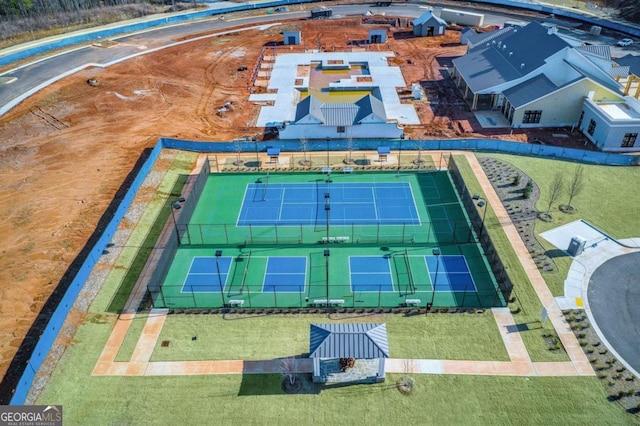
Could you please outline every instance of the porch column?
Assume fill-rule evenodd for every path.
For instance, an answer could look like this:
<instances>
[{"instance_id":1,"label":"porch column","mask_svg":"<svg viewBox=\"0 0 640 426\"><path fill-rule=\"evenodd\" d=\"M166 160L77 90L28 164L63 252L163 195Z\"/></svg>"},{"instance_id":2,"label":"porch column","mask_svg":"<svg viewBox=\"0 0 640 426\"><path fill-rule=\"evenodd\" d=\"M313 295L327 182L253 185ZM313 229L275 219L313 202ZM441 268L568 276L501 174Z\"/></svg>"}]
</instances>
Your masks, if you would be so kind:
<instances>
[{"instance_id":1,"label":"porch column","mask_svg":"<svg viewBox=\"0 0 640 426\"><path fill-rule=\"evenodd\" d=\"M472 106L471 109L474 110L476 109L477 105L478 96L479 95L475 94L473 96Z\"/></svg>"},{"instance_id":2,"label":"porch column","mask_svg":"<svg viewBox=\"0 0 640 426\"><path fill-rule=\"evenodd\" d=\"M635 79L633 75L630 75L625 86L624 95L628 95L632 84L634 80Z\"/></svg>"}]
</instances>

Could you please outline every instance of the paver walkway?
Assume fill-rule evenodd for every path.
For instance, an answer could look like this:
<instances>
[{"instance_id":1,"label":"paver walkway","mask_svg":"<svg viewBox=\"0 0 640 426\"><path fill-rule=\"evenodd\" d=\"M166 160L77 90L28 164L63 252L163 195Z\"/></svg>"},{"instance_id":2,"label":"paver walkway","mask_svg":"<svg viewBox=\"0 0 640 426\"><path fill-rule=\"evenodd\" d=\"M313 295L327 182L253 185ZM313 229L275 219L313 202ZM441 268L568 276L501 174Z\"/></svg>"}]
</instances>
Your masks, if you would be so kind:
<instances>
[{"instance_id":1,"label":"paver walkway","mask_svg":"<svg viewBox=\"0 0 640 426\"><path fill-rule=\"evenodd\" d=\"M565 320L559 307L527 250L510 218L473 153L455 153L466 156L485 193L485 198L496 214L500 223L512 244L539 298L549 314L549 318L568 354L570 362L532 362L513 318L508 308L493 308L492 312L511 361L440 360L426 359L387 359L385 363L386 373L403 373L516 376L593 376L594 372L587 358ZM258 360L254 361L232 360L150 362L151 357L167 314L167 310L153 310L148 318L130 361L116 363L115 358L135 315L135 307L139 306L144 290L144 280L140 279L124 311L118 319L92 374L96 376L140 376L230 374L278 373L282 371L281 360ZM312 359L299 359L297 365L298 373L312 372ZM441 157L441 153L433 152L434 158Z\"/></svg>"}]
</instances>

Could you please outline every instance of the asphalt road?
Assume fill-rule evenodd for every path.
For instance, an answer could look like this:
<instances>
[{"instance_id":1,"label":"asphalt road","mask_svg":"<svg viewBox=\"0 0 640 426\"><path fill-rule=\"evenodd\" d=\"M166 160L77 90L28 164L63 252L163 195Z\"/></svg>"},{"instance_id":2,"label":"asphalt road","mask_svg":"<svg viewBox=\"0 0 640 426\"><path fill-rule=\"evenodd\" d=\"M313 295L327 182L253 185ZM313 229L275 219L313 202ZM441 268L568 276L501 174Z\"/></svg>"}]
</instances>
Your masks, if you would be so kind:
<instances>
[{"instance_id":1,"label":"asphalt road","mask_svg":"<svg viewBox=\"0 0 640 426\"><path fill-rule=\"evenodd\" d=\"M12 82L7 84L0 84L0 116L21 101L62 76L73 73L90 64L98 64L102 66L131 57L175 44L179 40L214 31L224 31L236 26L247 25L277 24L287 19L296 19L308 16L309 11L302 11L300 5L291 5L289 13L277 14L266 14L267 8L264 15L230 20L234 15L226 15L227 19L223 20L216 16L209 19L168 26L153 28L149 30L110 39L119 43L108 48L95 47L89 43L24 65L1 74L2 80ZM405 3L388 7L377 7L370 5L349 5L332 7L334 16L362 15L369 11L395 16L419 17L427 8L416 4ZM513 15L483 12L485 25L501 25L507 20L514 20ZM580 38L596 43L603 43L597 37L586 34L580 34Z\"/></svg>"},{"instance_id":2,"label":"asphalt road","mask_svg":"<svg viewBox=\"0 0 640 426\"><path fill-rule=\"evenodd\" d=\"M296 19L308 16L309 11L300 11L300 6L292 5L289 13L275 14L263 15L231 20L221 20L217 16L210 19L169 26L155 28L142 32L109 39L119 43L109 48L97 47L87 44L52 56L48 56L1 74L5 81L13 80L8 84L0 84L0 116L20 101L61 76L72 73L90 64L99 64L103 66L129 57L169 46L184 38L213 31L224 31L232 27L243 25L277 24L287 19ZM425 12L425 7L413 4L401 5L381 8L368 5L333 6L334 16L362 15L371 10L376 13L383 12L388 15L416 18ZM485 24L490 25L502 23L510 17L492 14L485 14Z\"/></svg>"},{"instance_id":3,"label":"asphalt road","mask_svg":"<svg viewBox=\"0 0 640 426\"><path fill-rule=\"evenodd\" d=\"M640 308L640 282L638 278L640 274L640 251L612 258L598 267L591 277L587 292L587 300L594 320L600 330L609 344L627 364L633 368L637 374L640 370Z\"/></svg>"}]
</instances>

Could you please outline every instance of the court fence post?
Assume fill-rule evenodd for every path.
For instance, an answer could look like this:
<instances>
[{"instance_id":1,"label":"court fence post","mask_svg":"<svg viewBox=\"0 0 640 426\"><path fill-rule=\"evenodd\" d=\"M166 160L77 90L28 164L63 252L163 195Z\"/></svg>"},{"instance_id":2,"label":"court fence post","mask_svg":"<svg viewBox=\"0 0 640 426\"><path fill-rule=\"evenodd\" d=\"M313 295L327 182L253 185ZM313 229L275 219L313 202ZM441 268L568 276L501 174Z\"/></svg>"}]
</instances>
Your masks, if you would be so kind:
<instances>
[{"instance_id":1,"label":"court fence post","mask_svg":"<svg viewBox=\"0 0 640 426\"><path fill-rule=\"evenodd\" d=\"M197 305L194 292L192 287L190 292L191 294L192 299L194 308L198 306Z\"/></svg>"},{"instance_id":2,"label":"court fence post","mask_svg":"<svg viewBox=\"0 0 640 426\"><path fill-rule=\"evenodd\" d=\"M250 308L252 308L252 303L251 298L250 289L247 285L247 293L249 305Z\"/></svg>"},{"instance_id":3,"label":"court fence post","mask_svg":"<svg viewBox=\"0 0 640 426\"><path fill-rule=\"evenodd\" d=\"M167 306L166 301L164 297L163 291L163 287L161 285L159 288L159 295L162 302L162 308L166 308ZM155 303L155 298L152 297L152 303L156 308Z\"/></svg>"},{"instance_id":4,"label":"court fence post","mask_svg":"<svg viewBox=\"0 0 640 426\"><path fill-rule=\"evenodd\" d=\"M275 308L278 308L277 297L276 286L273 286L274 303Z\"/></svg>"}]
</instances>

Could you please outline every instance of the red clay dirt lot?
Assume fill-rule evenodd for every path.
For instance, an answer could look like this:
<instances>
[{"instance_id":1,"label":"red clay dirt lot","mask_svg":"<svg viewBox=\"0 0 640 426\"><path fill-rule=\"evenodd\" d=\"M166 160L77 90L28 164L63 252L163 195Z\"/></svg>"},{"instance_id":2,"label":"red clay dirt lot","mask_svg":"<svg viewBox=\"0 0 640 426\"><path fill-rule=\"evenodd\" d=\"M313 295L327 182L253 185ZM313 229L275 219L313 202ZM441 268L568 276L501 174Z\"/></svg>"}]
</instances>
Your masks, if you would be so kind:
<instances>
[{"instance_id":1,"label":"red clay dirt lot","mask_svg":"<svg viewBox=\"0 0 640 426\"><path fill-rule=\"evenodd\" d=\"M106 69L87 69L60 81L36 94L0 118L0 172L3 177L0 183L0 236L0 375L4 376L10 363L35 319L69 267L87 242L107 208L145 148L152 147L161 136L200 141L228 141L241 136L262 133L262 129L252 128L260 108L248 102L249 88L264 90L249 79L265 45L280 43L284 29L301 30L307 48L344 51L360 47L350 42L367 39L369 29L382 27L362 23L362 17L319 21L291 21L265 31L251 30L235 35L217 36L138 57ZM444 80L442 70L451 64L451 59L464 54L458 31L448 30L444 36L413 38L408 29L390 28L388 43L370 46L375 50L392 50L396 55L389 63L401 67L407 86L399 95L407 102L414 102L423 125L405 128L407 138L429 139L485 136L450 83ZM422 82L431 94L438 94L438 105L410 99L411 82ZM521 132L509 136L507 129L489 136L526 141L538 136ZM87 84L89 78L99 82L96 87ZM218 109L226 105L227 111L218 113ZM572 143L569 138L557 142Z\"/></svg>"}]
</instances>

